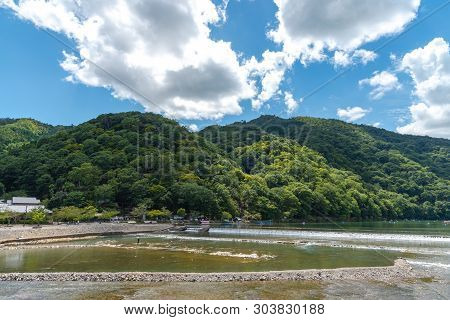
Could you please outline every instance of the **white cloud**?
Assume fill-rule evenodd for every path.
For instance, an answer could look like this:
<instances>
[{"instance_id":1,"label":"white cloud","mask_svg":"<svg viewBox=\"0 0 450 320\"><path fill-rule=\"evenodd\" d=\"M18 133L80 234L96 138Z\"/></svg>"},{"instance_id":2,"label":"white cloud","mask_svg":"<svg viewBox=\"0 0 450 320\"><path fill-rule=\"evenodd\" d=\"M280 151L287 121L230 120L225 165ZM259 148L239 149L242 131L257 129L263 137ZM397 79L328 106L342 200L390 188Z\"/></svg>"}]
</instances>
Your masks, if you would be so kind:
<instances>
[{"instance_id":1,"label":"white cloud","mask_svg":"<svg viewBox=\"0 0 450 320\"><path fill-rule=\"evenodd\" d=\"M369 62L373 61L377 58L377 54L375 52L363 49L355 50L355 51L353 55L353 59L356 60L365 65Z\"/></svg>"},{"instance_id":2,"label":"white cloud","mask_svg":"<svg viewBox=\"0 0 450 320\"><path fill-rule=\"evenodd\" d=\"M362 49L358 49L360 50L355 50L352 54L345 51L339 50L335 51L332 61L336 67L345 67L354 64L360 63L366 65L367 63L376 59L377 55L375 52Z\"/></svg>"},{"instance_id":3,"label":"white cloud","mask_svg":"<svg viewBox=\"0 0 450 320\"><path fill-rule=\"evenodd\" d=\"M376 122L371 125L374 127L378 128L382 125L381 124L380 122Z\"/></svg>"},{"instance_id":4,"label":"white cloud","mask_svg":"<svg viewBox=\"0 0 450 320\"><path fill-rule=\"evenodd\" d=\"M261 83L261 90L258 95L252 101L252 107L257 110L266 102L274 96L279 90L280 83L283 81L286 69L291 67L295 60L294 58L282 52L275 52L267 50L263 54L263 59L259 62L253 57L246 62L245 66L251 77L260 79Z\"/></svg>"},{"instance_id":5,"label":"white cloud","mask_svg":"<svg viewBox=\"0 0 450 320\"><path fill-rule=\"evenodd\" d=\"M335 66L345 67L351 64L352 64L352 58L347 52L343 51L335 51L333 59L333 62Z\"/></svg>"},{"instance_id":6,"label":"white cloud","mask_svg":"<svg viewBox=\"0 0 450 320\"><path fill-rule=\"evenodd\" d=\"M376 40L383 36L400 32L406 24L415 18L421 0L381 0L377 1L369 0L274 0L278 7L277 17L279 21L279 25L277 29L270 32L271 37L277 42L283 44L284 50L295 55L304 54L319 48L327 48L331 50L341 49L347 51L353 50L365 43ZM319 51L311 56L316 57Z\"/></svg>"},{"instance_id":7,"label":"white cloud","mask_svg":"<svg viewBox=\"0 0 450 320\"><path fill-rule=\"evenodd\" d=\"M362 86L367 85L373 88L369 95L373 99L380 99L388 92L394 90L398 90L402 87L398 80L397 76L387 71L380 72L376 71L371 78L367 78L359 81L359 85Z\"/></svg>"},{"instance_id":8,"label":"white cloud","mask_svg":"<svg viewBox=\"0 0 450 320\"><path fill-rule=\"evenodd\" d=\"M438 106L429 106L423 103L419 103L410 107L409 109L411 113L412 122L404 126L396 128L398 132L403 134L422 135L426 135L434 137L450 138L450 107L443 108Z\"/></svg>"},{"instance_id":9,"label":"white cloud","mask_svg":"<svg viewBox=\"0 0 450 320\"><path fill-rule=\"evenodd\" d=\"M410 74L414 82L417 96L429 104L447 104L450 100L450 91L448 90L450 86L450 57L449 44L442 38L435 38L424 47L416 49L404 56L401 63L401 68Z\"/></svg>"},{"instance_id":10,"label":"white cloud","mask_svg":"<svg viewBox=\"0 0 450 320\"><path fill-rule=\"evenodd\" d=\"M362 118L371 111L370 109L366 109L359 107L348 107L344 109L340 107L337 111L337 115L342 119L346 121L352 122Z\"/></svg>"},{"instance_id":11,"label":"white cloud","mask_svg":"<svg viewBox=\"0 0 450 320\"><path fill-rule=\"evenodd\" d=\"M190 130L192 132L197 132L199 131L199 127L195 124L191 124L187 126L188 130Z\"/></svg>"},{"instance_id":12,"label":"white cloud","mask_svg":"<svg viewBox=\"0 0 450 320\"><path fill-rule=\"evenodd\" d=\"M449 44L442 38L435 38L424 47L416 49L406 54L401 60L400 68L409 74L413 80L415 88L414 94L420 101L409 108L411 114L412 122L404 126L396 128L398 132L406 134L427 135L437 137L450 138L450 53Z\"/></svg>"},{"instance_id":13,"label":"white cloud","mask_svg":"<svg viewBox=\"0 0 450 320\"><path fill-rule=\"evenodd\" d=\"M226 12L228 7L229 1L230 0L222 0L222 2L218 7L218 12L219 16L223 23L227 21L227 16Z\"/></svg>"},{"instance_id":14,"label":"white cloud","mask_svg":"<svg viewBox=\"0 0 450 320\"><path fill-rule=\"evenodd\" d=\"M146 1L102 0L97 1L41 0L23 0L16 2L9 0L0 0L2 5L11 8L19 18L33 22L38 27L62 33L69 37L76 43L77 54L65 53L65 59L61 63L61 67L69 73L67 80L91 86L104 87L112 90L113 95L118 98L136 100L145 106L146 110L161 113L174 118L207 118L218 119L228 114L238 114L242 112L240 100L252 98L255 93L252 83L248 81L248 70L241 65L236 54L231 48L230 43L211 40L209 25L218 23L225 20L226 0L218 8L209 0L202 1L190 0L171 1L157 0Z\"/></svg>"},{"instance_id":15,"label":"white cloud","mask_svg":"<svg viewBox=\"0 0 450 320\"><path fill-rule=\"evenodd\" d=\"M251 66L260 71L253 74L263 80L261 93L253 103L256 108L276 94L285 74L286 70L290 69L295 61L299 61L305 65L310 62L328 60L327 52L335 53L331 61L337 66L346 66L352 63L368 63L376 58L376 53L358 48L365 43L376 40L383 36L390 35L401 32L407 24L415 18L421 0L376 0L274 0L278 8L276 15L278 26L268 32L268 36L274 41L282 46L282 50L278 52L266 51L260 62L254 61L247 67L252 71ZM280 64L273 63L274 55L284 62ZM257 63L265 66L260 68Z\"/></svg>"},{"instance_id":16,"label":"white cloud","mask_svg":"<svg viewBox=\"0 0 450 320\"><path fill-rule=\"evenodd\" d=\"M284 94L284 100L286 107L287 114L288 113L292 113L298 106L298 102L293 98L293 94L291 92L285 91Z\"/></svg>"}]
</instances>

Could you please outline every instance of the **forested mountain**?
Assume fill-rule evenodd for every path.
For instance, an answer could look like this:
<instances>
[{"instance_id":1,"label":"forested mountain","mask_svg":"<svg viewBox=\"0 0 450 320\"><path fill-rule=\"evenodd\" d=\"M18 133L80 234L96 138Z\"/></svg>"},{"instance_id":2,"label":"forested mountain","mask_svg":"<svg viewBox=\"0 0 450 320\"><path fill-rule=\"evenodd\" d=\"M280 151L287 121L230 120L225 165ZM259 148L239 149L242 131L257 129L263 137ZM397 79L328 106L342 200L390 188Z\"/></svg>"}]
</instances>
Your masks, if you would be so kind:
<instances>
[{"instance_id":1,"label":"forested mountain","mask_svg":"<svg viewBox=\"0 0 450 320\"><path fill-rule=\"evenodd\" d=\"M370 126L351 124L337 120L303 117L284 119L274 116L261 116L260 118L247 122L238 122L224 127L212 126L205 129L200 133L211 141L218 144L222 149L229 151L239 146L257 141L264 135L268 133L292 139L324 155L332 166L356 171L362 175L368 171L366 166L379 165L385 162L385 156L379 152L397 151L405 157L441 177L446 179L450 179L450 164L449 160L450 148L450 140L418 136L403 135Z\"/></svg>"},{"instance_id":2,"label":"forested mountain","mask_svg":"<svg viewBox=\"0 0 450 320\"><path fill-rule=\"evenodd\" d=\"M416 216L417 211L423 217L435 215L449 216L448 202L450 193L449 188L450 164L449 160L450 150L450 141L445 139L403 135L369 126L349 124L338 120L331 120L303 117L284 119L273 116L263 116L250 122L238 122L224 127L212 126L203 130L200 134L213 143L217 145L227 153L232 154L241 147L259 141L268 135L273 135L289 139L318 152L325 158L330 166L338 169L351 171L359 177L368 189L396 194L403 201L402 208L403 213L410 212L409 216Z\"/></svg>"},{"instance_id":3,"label":"forested mountain","mask_svg":"<svg viewBox=\"0 0 450 320\"><path fill-rule=\"evenodd\" d=\"M176 122L154 114L133 112L129 113L103 115L79 126L64 129L8 151L0 159L0 194L4 188L6 198L15 195L37 196L45 200L49 208L93 206L100 210L119 210L126 215L137 208L144 212L148 210L163 210L192 216L205 215L216 219L237 216L252 219L352 220L417 218L434 219L450 219L448 179L449 140L421 137L403 136L380 129L343 123L339 121L308 118L283 119L265 116L250 122L242 122L222 127L215 126L207 128L198 134L190 132Z\"/></svg>"},{"instance_id":4,"label":"forested mountain","mask_svg":"<svg viewBox=\"0 0 450 320\"><path fill-rule=\"evenodd\" d=\"M29 142L51 132L54 128L48 125L43 124L37 121L29 119L21 119L17 120L9 119L0 119L0 152L10 148L19 146Z\"/></svg>"}]
</instances>

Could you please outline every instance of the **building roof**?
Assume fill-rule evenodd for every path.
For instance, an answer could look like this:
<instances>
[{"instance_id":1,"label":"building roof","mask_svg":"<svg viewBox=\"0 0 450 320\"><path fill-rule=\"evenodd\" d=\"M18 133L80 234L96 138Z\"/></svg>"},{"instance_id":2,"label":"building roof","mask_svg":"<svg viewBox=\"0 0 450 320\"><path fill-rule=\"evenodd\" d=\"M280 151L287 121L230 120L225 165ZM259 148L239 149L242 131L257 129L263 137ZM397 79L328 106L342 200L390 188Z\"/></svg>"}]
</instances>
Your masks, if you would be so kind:
<instances>
[{"instance_id":1,"label":"building roof","mask_svg":"<svg viewBox=\"0 0 450 320\"><path fill-rule=\"evenodd\" d=\"M12 204L15 205L36 205L40 204L40 200L36 199L36 198L18 197L13 197L12 200Z\"/></svg>"}]
</instances>

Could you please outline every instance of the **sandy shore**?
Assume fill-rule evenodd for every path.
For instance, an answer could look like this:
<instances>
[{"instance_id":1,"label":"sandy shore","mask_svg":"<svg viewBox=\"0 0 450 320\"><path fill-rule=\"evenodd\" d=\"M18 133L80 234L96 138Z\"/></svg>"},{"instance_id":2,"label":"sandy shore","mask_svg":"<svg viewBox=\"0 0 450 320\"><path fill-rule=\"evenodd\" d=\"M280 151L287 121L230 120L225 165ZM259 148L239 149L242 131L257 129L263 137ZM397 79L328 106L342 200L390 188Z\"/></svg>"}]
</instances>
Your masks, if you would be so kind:
<instances>
[{"instance_id":1,"label":"sandy shore","mask_svg":"<svg viewBox=\"0 0 450 320\"><path fill-rule=\"evenodd\" d=\"M305 270L283 271L257 272L203 273L162 273L140 272L120 272L114 273L110 272L92 273L67 272L53 273L10 273L0 274L0 281L71 281L94 282L123 282L127 281L138 282L220 282L243 281L269 281L292 280L368 280L389 281L402 279L415 278L420 277L404 259L398 259L393 266L383 267L373 267Z\"/></svg>"},{"instance_id":2,"label":"sandy shore","mask_svg":"<svg viewBox=\"0 0 450 320\"><path fill-rule=\"evenodd\" d=\"M33 228L33 226L23 226L15 225L11 227L4 226L0 226L0 245L3 244L26 242L49 239L57 239L82 237L106 235L142 233L151 232L159 232L167 229L172 226L169 224L141 224L109 223L84 223L76 225L67 225L63 224L59 225L45 225L40 228Z\"/></svg>"}]
</instances>

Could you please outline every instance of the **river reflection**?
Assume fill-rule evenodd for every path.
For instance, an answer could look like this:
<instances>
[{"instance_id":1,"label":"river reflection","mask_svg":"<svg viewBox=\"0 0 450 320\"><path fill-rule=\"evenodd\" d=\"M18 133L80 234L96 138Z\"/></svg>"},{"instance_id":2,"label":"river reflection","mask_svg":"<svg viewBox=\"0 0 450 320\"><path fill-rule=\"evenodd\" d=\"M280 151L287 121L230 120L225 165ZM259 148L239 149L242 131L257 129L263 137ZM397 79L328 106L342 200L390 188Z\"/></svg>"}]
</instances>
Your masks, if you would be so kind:
<instances>
[{"instance_id":1,"label":"river reflection","mask_svg":"<svg viewBox=\"0 0 450 320\"><path fill-rule=\"evenodd\" d=\"M7 269L15 270L19 270L22 268L24 260L24 252L21 250L16 250L18 251L13 251L9 254L5 255L1 255L2 260L0 260L2 265Z\"/></svg>"}]
</instances>

